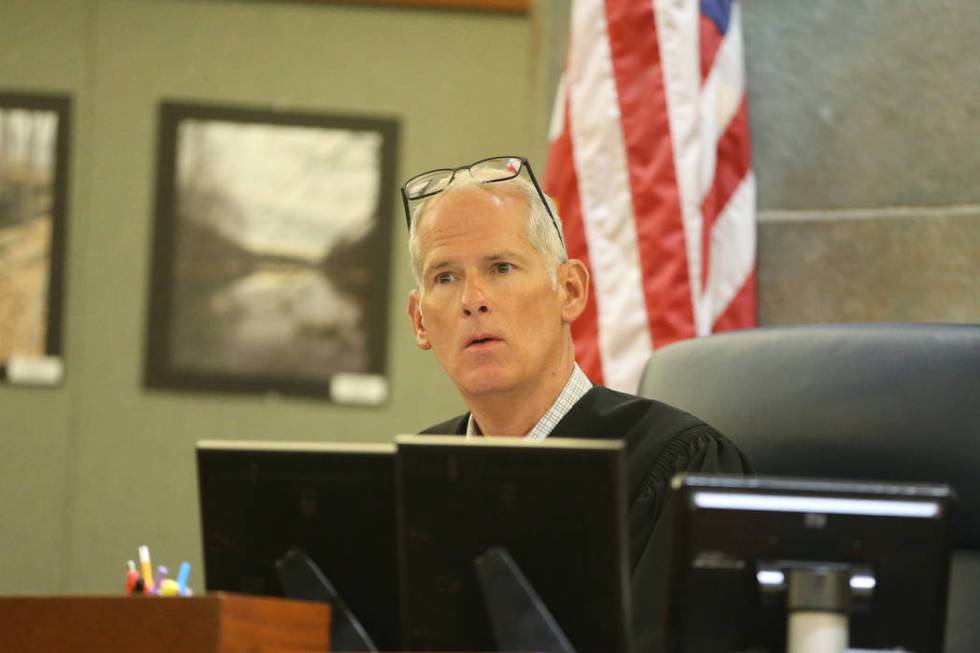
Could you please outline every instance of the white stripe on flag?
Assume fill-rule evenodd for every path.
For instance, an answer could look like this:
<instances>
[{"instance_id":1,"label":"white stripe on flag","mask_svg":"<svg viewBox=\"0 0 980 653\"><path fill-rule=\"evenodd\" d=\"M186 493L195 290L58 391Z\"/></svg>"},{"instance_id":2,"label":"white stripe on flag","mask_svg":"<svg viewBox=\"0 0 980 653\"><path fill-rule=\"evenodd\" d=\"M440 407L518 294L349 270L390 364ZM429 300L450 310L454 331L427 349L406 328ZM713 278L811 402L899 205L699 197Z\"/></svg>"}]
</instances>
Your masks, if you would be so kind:
<instances>
[{"instance_id":1,"label":"white stripe on flag","mask_svg":"<svg viewBox=\"0 0 980 653\"><path fill-rule=\"evenodd\" d=\"M750 170L732 195L724 210L711 227L710 258L704 301L704 310L711 318L711 325L722 314L742 286L754 267L756 239L755 210L755 182L754 175Z\"/></svg>"},{"instance_id":2,"label":"white stripe on flag","mask_svg":"<svg viewBox=\"0 0 980 653\"><path fill-rule=\"evenodd\" d=\"M565 95L566 91L565 84L565 75L563 74L559 79L555 96L556 98L553 107L549 125L549 130L548 139L550 143L557 139L565 129L564 117L565 111Z\"/></svg>"},{"instance_id":3,"label":"white stripe on flag","mask_svg":"<svg viewBox=\"0 0 980 653\"><path fill-rule=\"evenodd\" d=\"M702 230L700 164L701 150L699 128L700 61L699 52L699 3L688 0L652 0L660 48L666 100L687 251L689 280L697 334L704 335L710 332L711 322L708 315L701 310Z\"/></svg>"},{"instance_id":4,"label":"white stripe on flag","mask_svg":"<svg viewBox=\"0 0 980 653\"><path fill-rule=\"evenodd\" d=\"M700 110L701 158L699 196L703 200L714 179L717 154L717 145L739 107L745 92L742 38L739 3L733 3L731 10L728 30L716 54L714 62L701 91Z\"/></svg>"},{"instance_id":5,"label":"white stripe on flag","mask_svg":"<svg viewBox=\"0 0 980 653\"><path fill-rule=\"evenodd\" d=\"M567 84L570 96L569 125L579 187L585 233L588 243L598 320L599 345L605 385L621 389L636 389L644 365L652 348L646 313L625 149L603 2L576 2L573 9Z\"/></svg>"}]
</instances>

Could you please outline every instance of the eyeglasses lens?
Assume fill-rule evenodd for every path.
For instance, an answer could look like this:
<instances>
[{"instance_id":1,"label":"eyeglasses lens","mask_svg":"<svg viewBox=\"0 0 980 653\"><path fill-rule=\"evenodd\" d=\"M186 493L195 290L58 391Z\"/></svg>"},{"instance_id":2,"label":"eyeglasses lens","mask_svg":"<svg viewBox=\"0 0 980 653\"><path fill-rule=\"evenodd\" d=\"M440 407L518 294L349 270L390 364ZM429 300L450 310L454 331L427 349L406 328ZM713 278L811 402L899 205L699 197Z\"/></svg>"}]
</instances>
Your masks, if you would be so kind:
<instances>
[{"instance_id":1,"label":"eyeglasses lens","mask_svg":"<svg viewBox=\"0 0 980 653\"><path fill-rule=\"evenodd\" d=\"M501 181L515 177L519 174L522 166L522 161L516 158L500 157L479 162L470 166L470 172L474 179L483 182Z\"/></svg>"},{"instance_id":2,"label":"eyeglasses lens","mask_svg":"<svg viewBox=\"0 0 980 653\"><path fill-rule=\"evenodd\" d=\"M437 170L417 176L409 181L406 185L406 193L410 199L417 199L440 192L447 187L453 175L453 171L449 170Z\"/></svg>"}]
</instances>

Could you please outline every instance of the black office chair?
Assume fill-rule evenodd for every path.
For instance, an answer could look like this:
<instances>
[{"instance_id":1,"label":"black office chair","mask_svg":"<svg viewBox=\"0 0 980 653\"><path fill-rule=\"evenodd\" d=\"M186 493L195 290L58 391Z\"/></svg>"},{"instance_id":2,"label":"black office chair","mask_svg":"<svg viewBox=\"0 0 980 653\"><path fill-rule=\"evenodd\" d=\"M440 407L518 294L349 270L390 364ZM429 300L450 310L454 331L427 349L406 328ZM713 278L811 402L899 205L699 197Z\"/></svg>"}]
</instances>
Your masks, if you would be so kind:
<instances>
[{"instance_id":1,"label":"black office chair","mask_svg":"<svg viewBox=\"0 0 980 653\"><path fill-rule=\"evenodd\" d=\"M947 653L980 652L980 325L939 325L856 324L765 328L720 334L673 344L655 352L646 366L639 393L692 412L727 435L742 448L759 474L879 480L949 483L959 495L953 518L953 557L945 649Z\"/></svg>"}]
</instances>

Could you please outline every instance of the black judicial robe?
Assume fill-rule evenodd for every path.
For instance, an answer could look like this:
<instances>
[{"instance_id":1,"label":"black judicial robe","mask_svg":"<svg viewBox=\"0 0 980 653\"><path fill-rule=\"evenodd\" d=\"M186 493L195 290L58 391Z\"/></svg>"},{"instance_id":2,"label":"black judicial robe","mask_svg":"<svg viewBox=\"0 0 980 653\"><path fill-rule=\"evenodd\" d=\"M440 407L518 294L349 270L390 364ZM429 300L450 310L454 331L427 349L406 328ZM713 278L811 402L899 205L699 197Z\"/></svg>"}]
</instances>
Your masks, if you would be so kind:
<instances>
[{"instance_id":1,"label":"black judicial robe","mask_svg":"<svg viewBox=\"0 0 980 653\"><path fill-rule=\"evenodd\" d=\"M678 472L752 473L751 467L746 457L729 439L696 417L664 403L619 392L600 386L594 386L571 409L549 435L568 438L621 439L626 443L628 486L628 515L630 546L632 603L634 627L634 649L639 653L659 651L662 645L658 639L661 629L656 622L667 569L668 542L667 527L660 524L671 477ZM425 429L424 434L465 434L469 413Z\"/></svg>"}]
</instances>

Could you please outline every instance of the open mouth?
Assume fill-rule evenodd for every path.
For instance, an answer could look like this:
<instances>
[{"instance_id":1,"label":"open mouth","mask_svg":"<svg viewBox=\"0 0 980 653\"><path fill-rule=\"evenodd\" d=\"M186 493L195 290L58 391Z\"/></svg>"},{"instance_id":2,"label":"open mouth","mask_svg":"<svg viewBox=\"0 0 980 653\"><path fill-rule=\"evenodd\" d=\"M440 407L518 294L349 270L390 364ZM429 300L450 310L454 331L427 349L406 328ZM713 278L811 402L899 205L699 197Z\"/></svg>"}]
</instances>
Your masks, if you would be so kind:
<instances>
[{"instance_id":1,"label":"open mouth","mask_svg":"<svg viewBox=\"0 0 980 653\"><path fill-rule=\"evenodd\" d=\"M466 346L468 348L473 347L477 347L487 345L499 341L499 339L495 337L491 336L480 336L469 340Z\"/></svg>"}]
</instances>

